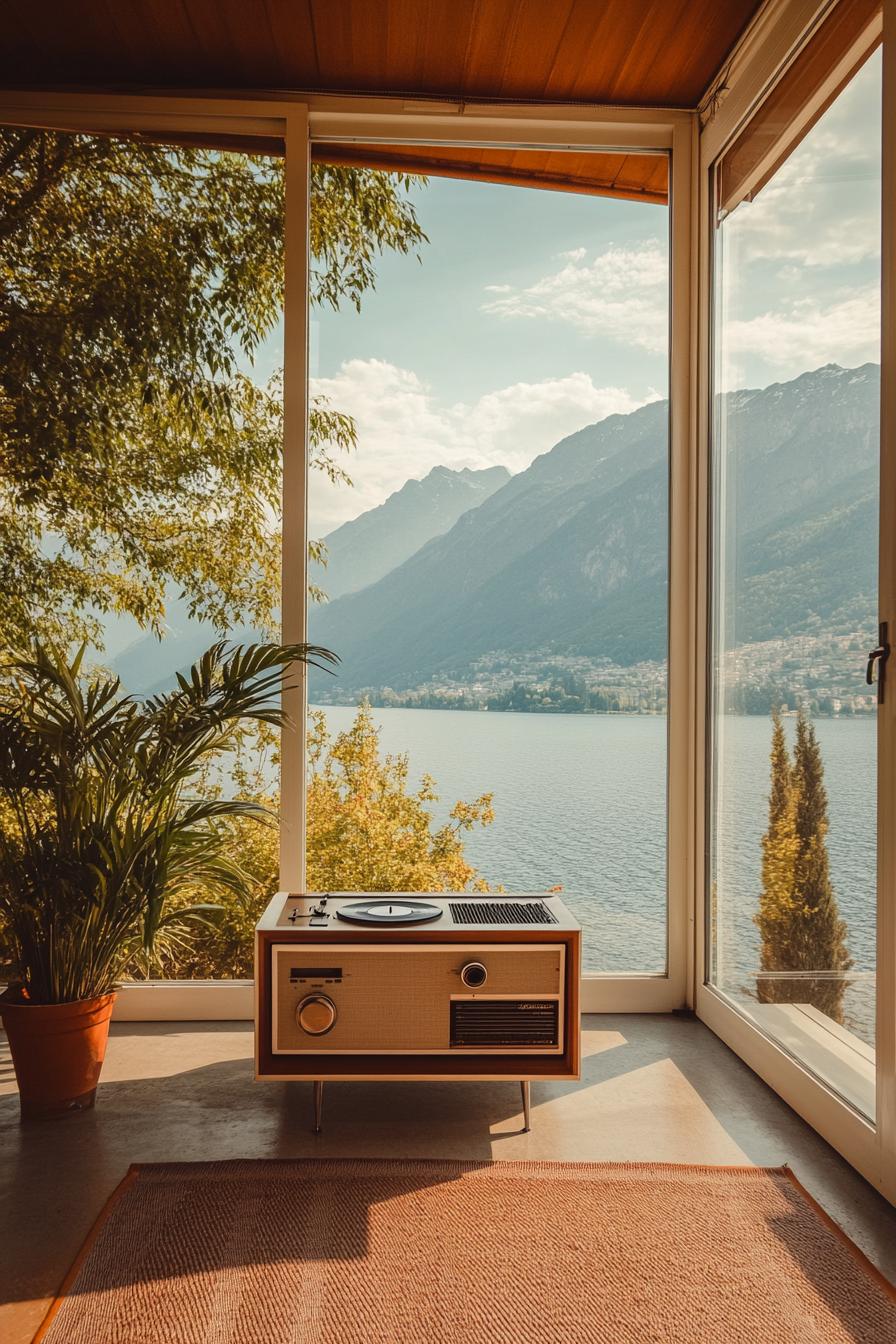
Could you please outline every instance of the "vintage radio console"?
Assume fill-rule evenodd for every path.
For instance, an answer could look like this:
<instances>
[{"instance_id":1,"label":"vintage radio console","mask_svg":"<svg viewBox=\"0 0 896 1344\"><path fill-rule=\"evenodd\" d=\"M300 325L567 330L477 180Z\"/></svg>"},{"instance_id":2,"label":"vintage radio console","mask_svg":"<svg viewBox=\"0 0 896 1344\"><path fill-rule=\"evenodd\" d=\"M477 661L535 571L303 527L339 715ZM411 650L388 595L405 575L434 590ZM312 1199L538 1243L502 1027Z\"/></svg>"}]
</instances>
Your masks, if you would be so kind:
<instances>
[{"instance_id":1,"label":"vintage radio console","mask_svg":"<svg viewBox=\"0 0 896 1344\"><path fill-rule=\"evenodd\" d=\"M534 1078L578 1078L580 1062L578 1004L580 929L560 899L553 894L277 894L265 912L256 931L256 1072L259 1079L303 1078L315 1082L315 1128L319 1130L324 1079L519 1079L522 1085L526 1129L529 1121L529 1082Z\"/></svg>"}]
</instances>

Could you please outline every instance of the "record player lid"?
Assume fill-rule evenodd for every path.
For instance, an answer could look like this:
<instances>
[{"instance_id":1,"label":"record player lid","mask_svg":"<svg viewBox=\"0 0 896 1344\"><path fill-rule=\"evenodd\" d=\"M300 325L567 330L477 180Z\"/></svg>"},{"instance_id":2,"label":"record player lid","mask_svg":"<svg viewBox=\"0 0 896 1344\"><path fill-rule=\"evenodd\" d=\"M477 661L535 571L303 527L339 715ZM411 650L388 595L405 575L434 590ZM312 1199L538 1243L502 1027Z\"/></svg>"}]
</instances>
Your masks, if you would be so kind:
<instances>
[{"instance_id":1,"label":"record player lid","mask_svg":"<svg viewBox=\"0 0 896 1344\"><path fill-rule=\"evenodd\" d=\"M391 900L387 899L367 900L340 906L337 911L338 918L351 922L373 925L390 925L413 924L431 921L439 918L443 912L440 907L431 903L407 898Z\"/></svg>"}]
</instances>

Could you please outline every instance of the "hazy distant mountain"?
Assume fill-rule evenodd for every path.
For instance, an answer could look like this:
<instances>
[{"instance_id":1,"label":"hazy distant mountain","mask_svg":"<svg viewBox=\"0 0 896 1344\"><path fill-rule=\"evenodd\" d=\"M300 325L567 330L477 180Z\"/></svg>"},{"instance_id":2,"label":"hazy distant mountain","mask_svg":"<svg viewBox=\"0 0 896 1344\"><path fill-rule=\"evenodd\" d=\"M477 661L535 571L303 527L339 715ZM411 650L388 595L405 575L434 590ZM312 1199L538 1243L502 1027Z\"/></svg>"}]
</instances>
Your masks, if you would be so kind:
<instances>
[{"instance_id":1,"label":"hazy distant mountain","mask_svg":"<svg viewBox=\"0 0 896 1344\"><path fill-rule=\"evenodd\" d=\"M566 438L513 478L502 467L480 472L435 469L423 481L410 481L381 506L331 533L332 567L314 577L331 592L365 580L368 586L309 611L310 638L336 650L344 659L336 682L313 683L313 693L390 686L399 691L443 674L463 679L474 660L493 653L524 654L534 650L609 659L623 665L664 657L666 641L667 402L654 402L627 416L613 416ZM726 466L729 497L737 499L737 548L722 524L718 545L729 547L729 572L736 586L725 598L724 615L740 643L831 631L875 630L879 368L871 363L853 371L830 365L784 384L728 394ZM143 637L113 660L128 689L141 692L169 684L175 670L188 667L215 638L209 626L189 620L181 603L169 608L170 638ZM241 628L233 638L247 640L252 632Z\"/></svg>"},{"instance_id":2,"label":"hazy distant mountain","mask_svg":"<svg viewBox=\"0 0 896 1344\"><path fill-rule=\"evenodd\" d=\"M503 465L481 470L453 470L437 465L423 480L409 480L382 504L337 529L326 537L329 559L326 568L314 565L311 579L331 597L370 584L401 563L432 538L449 530L463 513L476 507L510 479L510 473ZM113 659L113 666L128 691L141 694L169 686L176 672L190 667L217 637L212 627L189 617L185 603L175 599L167 603L167 635L161 642L152 635L141 636ZM256 637L249 627L240 627L229 635L236 642L248 642Z\"/></svg>"},{"instance_id":3,"label":"hazy distant mountain","mask_svg":"<svg viewBox=\"0 0 896 1344\"><path fill-rule=\"evenodd\" d=\"M461 676L474 660L490 653L549 649L554 653L607 657L624 665L664 656L666 641L667 402L654 402L626 416L612 416L563 440L457 522L363 592L345 595L310 614L311 637L341 654L340 686L409 688L438 675ZM876 467L878 452L879 368L870 364L852 371L829 365L785 384L727 394L726 465L729 492L737 491L738 549L729 556L737 582L736 627L739 642L872 622L876 564Z\"/></svg>"},{"instance_id":4,"label":"hazy distant mountain","mask_svg":"<svg viewBox=\"0 0 896 1344\"><path fill-rule=\"evenodd\" d=\"M313 565L311 579L332 599L370 585L401 564L434 537L449 531L463 513L478 506L510 479L510 472L503 465L481 470L452 470L438 465L422 480L410 479L381 505L344 524L325 537L328 559L326 567Z\"/></svg>"},{"instance_id":5,"label":"hazy distant mountain","mask_svg":"<svg viewBox=\"0 0 896 1344\"><path fill-rule=\"evenodd\" d=\"M112 667L129 693L143 694L169 688L173 681L175 673L189 668L218 637L212 625L190 618L185 603L175 598L167 603L166 619L167 635L161 642L152 634L141 635L112 660ZM236 643L251 642L254 636L250 628L242 626L230 633L229 638Z\"/></svg>"}]
</instances>

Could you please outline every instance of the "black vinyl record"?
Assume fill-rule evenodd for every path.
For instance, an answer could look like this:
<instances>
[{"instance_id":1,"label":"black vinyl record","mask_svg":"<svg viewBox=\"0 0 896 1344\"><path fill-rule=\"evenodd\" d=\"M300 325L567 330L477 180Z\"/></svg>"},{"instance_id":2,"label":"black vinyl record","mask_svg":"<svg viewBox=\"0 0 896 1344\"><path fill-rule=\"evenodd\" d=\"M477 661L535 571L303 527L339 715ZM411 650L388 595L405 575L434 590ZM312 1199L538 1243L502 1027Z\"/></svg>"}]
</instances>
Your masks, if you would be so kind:
<instances>
[{"instance_id":1,"label":"black vinyl record","mask_svg":"<svg viewBox=\"0 0 896 1344\"><path fill-rule=\"evenodd\" d=\"M386 926L427 922L439 918L443 913L441 907L425 901L398 898L396 899L381 899L356 902L339 908L336 913L339 919L362 924Z\"/></svg>"}]
</instances>

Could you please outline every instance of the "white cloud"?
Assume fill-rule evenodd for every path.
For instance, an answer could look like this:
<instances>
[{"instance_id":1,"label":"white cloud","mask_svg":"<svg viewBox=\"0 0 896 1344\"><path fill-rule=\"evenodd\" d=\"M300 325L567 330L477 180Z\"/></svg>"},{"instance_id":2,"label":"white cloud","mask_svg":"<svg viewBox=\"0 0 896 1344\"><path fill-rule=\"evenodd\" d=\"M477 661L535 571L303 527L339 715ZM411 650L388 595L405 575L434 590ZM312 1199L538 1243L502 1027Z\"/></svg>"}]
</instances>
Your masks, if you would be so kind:
<instances>
[{"instance_id":1,"label":"white cloud","mask_svg":"<svg viewBox=\"0 0 896 1344\"><path fill-rule=\"evenodd\" d=\"M744 385L745 358L760 359L775 380L786 380L827 363L838 363L846 367L880 359L880 296L878 287L870 286L860 291L843 295L826 304L810 298L800 299L746 319L735 319L724 324L723 352L725 363L724 387L731 388Z\"/></svg>"},{"instance_id":2,"label":"white cloud","mask_svg":"<svg viewBox=\"0 0 896 1344\"><path fill-rule=\"evenodd\" d=\"M739 256L753 264L771 259L803 268L817 269L850 265L877 258L880 253L880 164L863 166L861 157L851 159L849 139L825 135L803 145L753 201L741 204L732 215L727 228ZM840 164L842 172L828 171Z\"/></svg>"},{"instance_id":3,"label":"white cloud","mask_svg":"<svg viewBox=\"0 0 896 1344\"><path fill-rule=\"evenodd\" d=\"M880 53L876 53L754 200L737 206L726 227L739 259L752 263L773 258L813 269L849 265L877 258L880 250Z\"/></svg>"},{"instance_id":4,"label":"white cloud","mask_svg":"<svg viewBox=\"0 0 896 1344\"><path fill-rule=\"evenodd\" d=\"M525 287L510 287L499 297L488 300L481 305L482 312L506 319L532 319L565 322L590 336L599 336L653 352L664 352L667 344L668 304L668 268L666 251L657 241L634 247L611 245L588 263L583 247L559 255L564 265Z\"/></svg>"},{"instance_id":5,"label":"white cloud","mask_svg":"<svg viewBox=\"0 0 896 1344\"><path fill-rule=\"evenodd\" d=\"M312 394L327 396L333 407L354 416L358 435L357 452L345 462L355 487L332 486L317 472L312 478L310 504L313 533L320 535L381 502L411 477L421 478L435 466L482 468L502 463L514 474L528 466L534 457L574 431L614 413L627 413L659 395L652 391L639 400L620 387L596 387L588 374L581 372L533 383L520 382L487 393L471 403L442 404L429 386L413 372L380 360L353 359L344 363L336 377L312 379Z\"/></svg>"},{"instance_id":6,"label":"white cloud","mask_svg":"<svg viewBox=\"0 0 896 1344\"><path fill-rule=\"evenodd\" d=\"M833 362L847 367L880 359L880 62L878 53L867 64L753 201L738 205L719 232L722 282L719 286L724 387L761 386Z\"/></svg>"}]
</instances>

